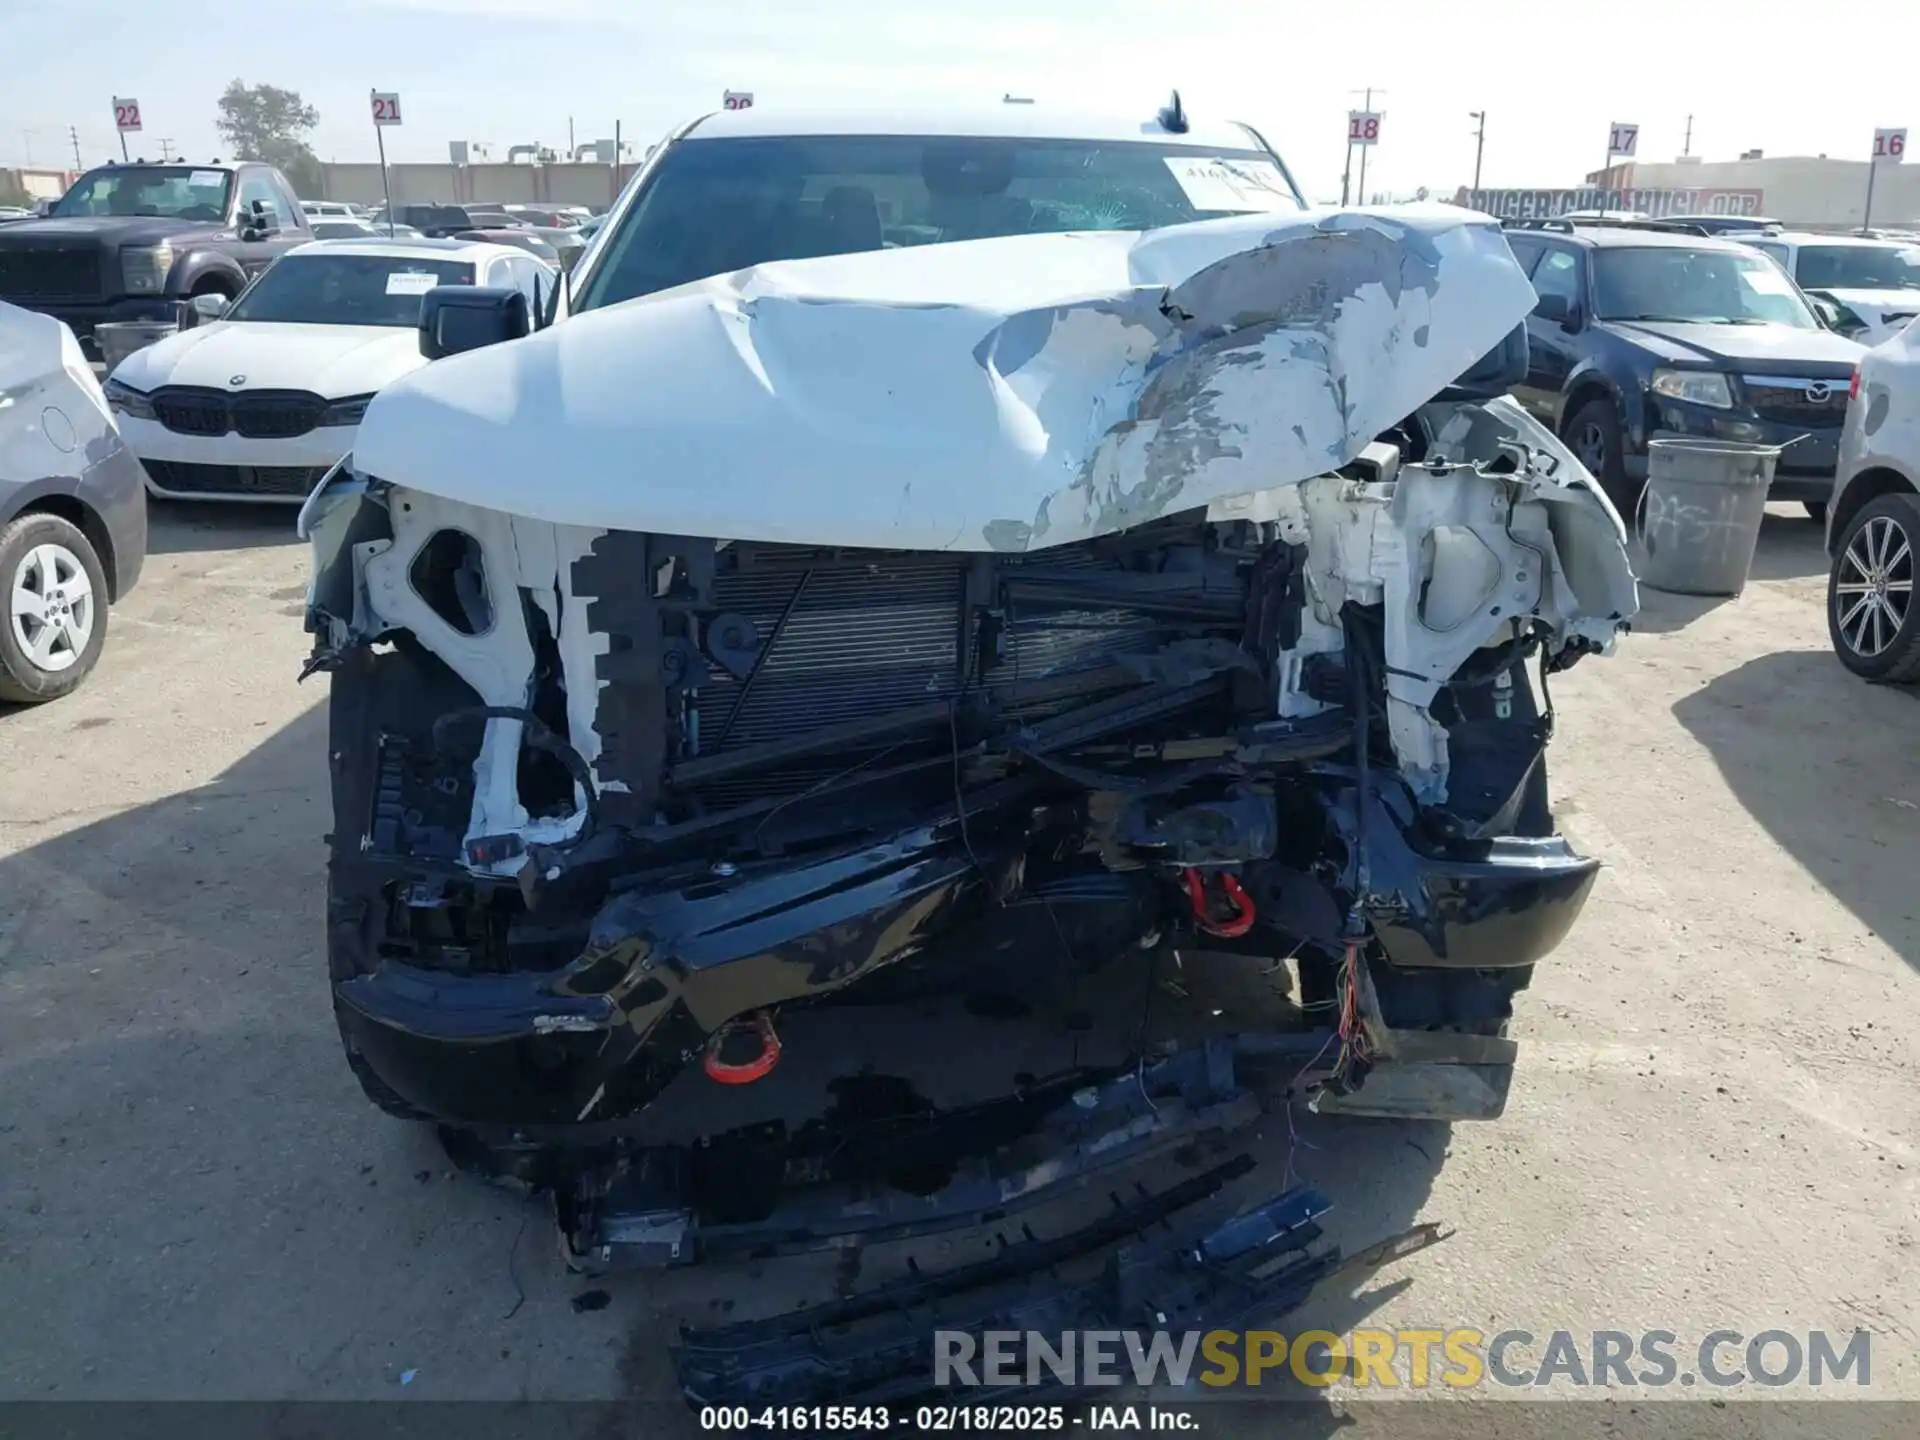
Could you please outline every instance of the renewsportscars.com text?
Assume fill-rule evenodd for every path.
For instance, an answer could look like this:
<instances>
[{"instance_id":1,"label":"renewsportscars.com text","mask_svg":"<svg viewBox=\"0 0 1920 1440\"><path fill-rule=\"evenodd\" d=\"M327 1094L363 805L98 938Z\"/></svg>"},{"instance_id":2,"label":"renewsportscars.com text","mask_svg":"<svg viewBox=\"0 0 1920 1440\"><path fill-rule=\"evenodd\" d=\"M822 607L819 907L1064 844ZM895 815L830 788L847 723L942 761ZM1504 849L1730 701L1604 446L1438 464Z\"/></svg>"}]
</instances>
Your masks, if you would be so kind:
<instances>
[{"instance_id":1,"label":"renewsportscars.com text","mask_svg":"<svg viewBox=\"0 0 1920 1440\"><path fill-rule=\"evenodd\" d=\"M1220 1387L1295 1383L1319 1387L1343 1384L1359 1388L1593 1387L1597 1388L1871 1386L1871 1333L1713 1330L1693 1340L1665 1330L1499 1331L1459 1328L1356 1329L1344 1335L1310 1329L1291 1336L1275 1331L1087 1331L1047 1334L1032 1331L934 1332L934 1379L940 1387L1043 1385L1181 1387L1191 1384Z\"/></svg>"}]
</instances>

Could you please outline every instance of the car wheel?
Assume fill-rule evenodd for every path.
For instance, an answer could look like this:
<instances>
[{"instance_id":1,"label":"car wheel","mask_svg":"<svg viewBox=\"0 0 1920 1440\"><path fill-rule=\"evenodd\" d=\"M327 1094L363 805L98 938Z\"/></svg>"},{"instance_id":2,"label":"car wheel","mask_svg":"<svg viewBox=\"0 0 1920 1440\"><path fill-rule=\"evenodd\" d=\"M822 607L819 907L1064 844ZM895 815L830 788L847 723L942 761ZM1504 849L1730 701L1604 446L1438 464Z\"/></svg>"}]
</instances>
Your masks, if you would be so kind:
<instances>
[{"instance_id":1,"label":"car wheel","mask_svg":"<svg viewBox=\"0 0 1920 1440\"><path fill-rule=\"evenodd\" d=\"M1817 523L1824 524L1828 514L1828 502L1820 501L1807 501L1802 503L1808 518Z\"/></svg>"},{"instance_id":2,"label":"car wheel","mask_svg":"<svg viewBox=\"0 0 1920 1440\"><path fill-rule=\"evenodd\" d=\"M1624 440L1617 411L1610 400L1599 397L1585 403L1565 424L1563 438L1584 467L1593 475L1630 529L1633 525L1641 487L1627 477L1624 467Z\"/></svg>"},{"instance_id":3,"label":"car wheel","mask_svg":"<svg viewBox=\"0 0 1920 1440\"><path fill-rule=\"evenodd\" d=\"M1897 492L1875 498L1855 515L1834 548L1827 602L1830 637L1840 661L1852 672L1873 681L1904 684L1920 680L1920 614L1913 605L1916 555L1920 553L1920 496Z\"/></svg>"},{"instance_id":4,"label":"car wheel","mask_svg":"<svg viewBox=\"0 0 1920 1440\"><path fill-rule=\"evenodd\" d=\"M107 631L107 587L104 571L91 543L78 528L58 516L30 513L0 529L0 701L35 703L59 699L75 690L97 663Z\"/></svg>"}]
</instances>

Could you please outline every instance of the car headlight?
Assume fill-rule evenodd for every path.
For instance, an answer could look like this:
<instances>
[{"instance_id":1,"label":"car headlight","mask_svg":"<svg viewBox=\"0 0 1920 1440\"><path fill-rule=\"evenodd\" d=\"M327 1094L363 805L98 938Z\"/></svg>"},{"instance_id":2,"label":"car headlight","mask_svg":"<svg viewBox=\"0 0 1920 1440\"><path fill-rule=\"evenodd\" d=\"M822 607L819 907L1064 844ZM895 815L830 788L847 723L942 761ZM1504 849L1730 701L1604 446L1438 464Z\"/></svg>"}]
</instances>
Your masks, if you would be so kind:
<instances>
[{"instance_id":1,"label":"car headlight","mask_svg":"<svg viewBox=\"0 0 1920 1440\"><path fill-rule=\"evenodd\" d=\"M374 396L365 395L331 402L318 421L320 426L334 426L357 425L363 420L367 407Z\"/></svg>"},{"instance_id":2,"label":"car headlight","mask_svg":"<svg viewBox=\"0 0 1920 1440\"><path fill-rule=\"evenodd\" d=\"M1733 401L1727 377L1719 372L1664 369L1656 369L1652 375L1651 392L1657 396L1715 408L1731 408Z\"/></svg>"},{"instance_id":3,"label":"car headlight","mask_svg":"<svg viewBox=\"0 0 1920 1440\"><path fill-rule=\"evenodd\" d=\"M173 262L173 251L168 244L128 247L121 249L121 264L126 291L131 294L160 294L164 292L167 278Z\"/></svg>"},{"instance_id":4,"label":"car headlight","mask_svg":"<svg viewBox=\"0 0 1920 1440\"><path fill-rule=\"evenodd\" d=\"M152 402L149 396L115 379L110 378L105 382L104 391L106 400L112 410L130 417L149 420L155 418Z\"/></svg>"}]
</instances>

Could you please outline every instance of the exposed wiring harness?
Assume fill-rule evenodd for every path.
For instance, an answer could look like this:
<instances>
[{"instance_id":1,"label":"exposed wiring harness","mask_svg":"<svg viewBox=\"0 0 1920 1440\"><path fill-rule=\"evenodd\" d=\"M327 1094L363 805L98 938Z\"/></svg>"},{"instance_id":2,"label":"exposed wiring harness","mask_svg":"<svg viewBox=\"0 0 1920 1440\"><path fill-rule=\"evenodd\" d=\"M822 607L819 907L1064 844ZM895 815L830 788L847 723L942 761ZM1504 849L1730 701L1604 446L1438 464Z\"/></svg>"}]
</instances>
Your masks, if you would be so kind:
<instances>
[{"instance_id":1,"label":"exposed wiring harness","mask_svg":"<svg viewBox=\"0 0 1920 1440\"><path fill-rule=\"evenodd\" d=\"M1373 702L1371 685L1376 675L1384 676L1384 662L1375 650L1365 613L1350 602L1342 611L1352 716L1355 777L1355 814L1351 902L1346 919L1342 961L1336 979L1339 1050L1332 1073L1334 1088L1344 1091L1357 1085L1371 1063L1372 1049L1367 1030L1363 990L1369 990L1364 972L1366 947L1369 931L1364 908L1370 890L1369 837L1372 798L1371 751Z\"/></svg>"}]
</instances>

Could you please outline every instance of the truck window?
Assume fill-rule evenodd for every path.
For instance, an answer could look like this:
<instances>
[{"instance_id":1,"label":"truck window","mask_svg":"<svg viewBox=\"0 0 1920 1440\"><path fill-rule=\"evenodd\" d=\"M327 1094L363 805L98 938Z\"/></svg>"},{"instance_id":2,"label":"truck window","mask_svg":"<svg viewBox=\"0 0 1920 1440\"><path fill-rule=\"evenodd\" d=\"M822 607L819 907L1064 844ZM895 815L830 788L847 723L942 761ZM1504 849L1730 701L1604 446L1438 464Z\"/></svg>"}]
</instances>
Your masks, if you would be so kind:
<instances>
[{"instance_id":1,"label":"truck window","mask_svg":"<svg viewBox=\"0 0 1920 1440\"><path fill-rule=\"evenodd\" d=\"M98 216L149 216L216 223L225 221L232 171L186 166L117 166L87 173L70 188L50 213L57 217Z\"/></svg>"},{"instance_id":2,"label":"truck window","mask_svg":"<svg viewBox=\"0 0 1920 1440\"><path fill-rule=\"evenodd\" d=\"M604 246L575 308L593 308L764 262L942 242L1073 230L1141 230L1236 213L1304 210L1306 205L1287 173L1264 150L1222 149L1162 142L894 136L804 136L681 141L668 149Z\"/></svg>"}]
</instances>

